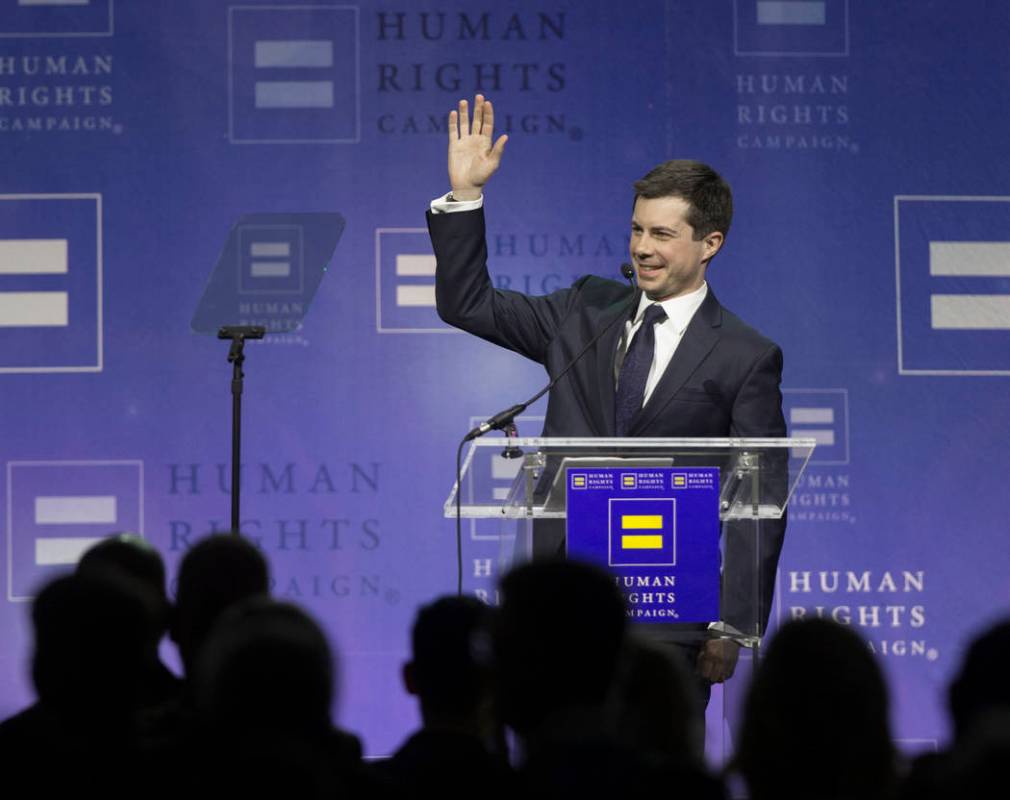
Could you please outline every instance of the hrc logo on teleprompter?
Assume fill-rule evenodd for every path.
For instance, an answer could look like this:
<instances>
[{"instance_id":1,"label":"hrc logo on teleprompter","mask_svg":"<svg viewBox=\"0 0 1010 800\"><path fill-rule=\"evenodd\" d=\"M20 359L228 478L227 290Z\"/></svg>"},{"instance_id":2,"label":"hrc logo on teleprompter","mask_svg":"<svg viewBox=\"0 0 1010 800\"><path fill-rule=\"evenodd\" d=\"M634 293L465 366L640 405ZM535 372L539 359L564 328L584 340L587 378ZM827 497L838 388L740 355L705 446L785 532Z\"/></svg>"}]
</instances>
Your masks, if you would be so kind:
<instances>
[{"instance_id":1,"label":"hrc logo on teleprompter","mask_svg":"<svg viewBox=\"0 0 1010 800\"><path fill-rule=\"evenodd\" d=\"M894 199L899 373L913 375L1010 375L1010 197L932 196L898 196Z\"/></svg>"},{"instance_id":2,"label":"hrc logo on teleprompter","mask_svg":"<svg viewBox=\"0 0 1010 800\"><path fill-rule=\"evenodd\" d=\"M848 0L734 0L734 53L739 56L847 56L849 52Z\"/></svg>"},{"instance_id":3,"label":"hrc logo on teleprompter","mask_svg":"<svg viewBox=\"0 0 1010 800\"><path fill-rule=\"evenodd\" d=\"M143 463L139 461L24 461L7 463L7 507L6 530L8 554L8 601L28 600L42 582L54 576L58 571L74 565L86 549L114 531L127 530L143 533Z\"/></svg>"},{"instance_id":4,"label":"hrc logo on teleprompter","mask_svg":"<svg viewBox=\"0 0 1010 800\"><path fill-rule=\"evenodd\" d=\"M666 498L646 499L615 499L609 501L609 565L614 566L676 566L675 500Z\"/></svg>"},{"instance_id":5,"label":"hrc logo on teleprompter","mask_svg":"<svg viewBox=\"0 0 1010 800\"><path fill-rule=\"evenodd\" d=\"M848 392L844 389L783 389L783 407L790 437L815 438L816 446L810 463L822 465L841 465L849 463L849 427Z\"/></svg>"},{"instance_id":6,"label":"hrc logo on teleprompter","mask_svg":"<svg viewBox=\"0 0 1010 800\"><path fill-rule=\"evenodd\" d=\"M376 259L376 307L377 331L384 333L445 333L455 331L439 318L436 310L435 281L436 260L432 250L427 230L423 228L377 228L375 237Z\"/></svg>"},{"instance_id":7,"label":"hrc logo on teleprompter","mask_svg":"<svg viewBox=\"0 0 1010 800\"><path fill-rule=\"evenodd\" d=\"M110 36L113 32L113 0L0 0L0 38L59 38Z\"/></svg>"},{"instance_id":8,"label":"hrc logo on teleprompter","mask_svg":"<svg viewBox=\"0 0 1010 800\"><path fill-rule=\"evenodd\" d=\"M360 141L360 95L358 9L352 6L230 6L228 15L229 77L229 136L231 143L292 144L317 143L355 143Z\"/></svg>"},{"instance_id":9,"label":"hrc logo on teleprompter","mask_svg":"<svg viewBox=\"0 0 1010 800\"><path fill-rule=\"evenodd\" d=\"M301 294L304 289L304 232L300 225L247 225L239 228L239 294Z\"/></svg>"},{"instance_id":10,"label":"hrc logo on teleprompter","mask_svg":"<svg viewBox=\"0 0 1010 800\"><path fill-rule=\"evenodd\" d=\"M27 194L23 195L0 195L0 373L33 372L96 372L102 370L102 251L101 194Z\"/></svg>"}]
</instances>

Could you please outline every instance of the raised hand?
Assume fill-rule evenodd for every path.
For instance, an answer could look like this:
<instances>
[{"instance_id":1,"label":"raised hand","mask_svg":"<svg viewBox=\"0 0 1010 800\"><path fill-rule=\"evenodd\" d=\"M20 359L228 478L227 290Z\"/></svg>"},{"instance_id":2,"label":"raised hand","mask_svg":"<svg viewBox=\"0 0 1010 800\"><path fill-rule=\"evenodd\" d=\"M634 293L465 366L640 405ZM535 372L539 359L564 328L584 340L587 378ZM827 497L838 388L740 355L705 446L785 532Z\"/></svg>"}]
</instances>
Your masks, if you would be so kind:
<instances>
[{"instance_id":1,"label":"raised hand","mask_svg":"<svg viewBox=\"0 0 1010 800\"><path fill-rule=\"evenodd\" d=\"M458 110L450 111L448 123L449 134L448 167L450 184L454 198L460 200L474 200L481 196L481 188L498 168L508 137L503 135L493 143L493 108L491 103L479 94L475 96L472 126L469 119L467 100L459 100Z\"/></svg>"}]
</instances>

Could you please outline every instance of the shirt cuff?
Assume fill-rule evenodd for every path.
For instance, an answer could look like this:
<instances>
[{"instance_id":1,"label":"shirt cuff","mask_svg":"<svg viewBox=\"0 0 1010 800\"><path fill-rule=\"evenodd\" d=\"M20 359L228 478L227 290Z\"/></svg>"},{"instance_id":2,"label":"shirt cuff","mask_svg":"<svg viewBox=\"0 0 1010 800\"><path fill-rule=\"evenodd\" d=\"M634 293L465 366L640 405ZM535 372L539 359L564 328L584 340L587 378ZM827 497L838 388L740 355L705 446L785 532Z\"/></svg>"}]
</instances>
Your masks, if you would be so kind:
<instances>
[{"instance_id":1,"label":"shirt cuff","mask_svg":"<svg viewBox=\"0 0 1010 800\"><path fill-rule=\"evenodd\" d=\"M430 209L432 214L451 213L476 210L482 208L483 202L483 195L476 199L471 201L451 200L451 191L442 196L432 200L430 204Z\"/></svg>"},{"instance_id":2,"label":"shirt cuff","mask_svg":"<svg viewBox=\"0 0 1010 800\"><path fill-rule=\"evenodd\" d=\"M713 639L732 639L742 646L750 648L761 639L754 637L748 637L743 635L741 631L724 621L709 622L707 629Z\"/></svg>"}]
</instances>

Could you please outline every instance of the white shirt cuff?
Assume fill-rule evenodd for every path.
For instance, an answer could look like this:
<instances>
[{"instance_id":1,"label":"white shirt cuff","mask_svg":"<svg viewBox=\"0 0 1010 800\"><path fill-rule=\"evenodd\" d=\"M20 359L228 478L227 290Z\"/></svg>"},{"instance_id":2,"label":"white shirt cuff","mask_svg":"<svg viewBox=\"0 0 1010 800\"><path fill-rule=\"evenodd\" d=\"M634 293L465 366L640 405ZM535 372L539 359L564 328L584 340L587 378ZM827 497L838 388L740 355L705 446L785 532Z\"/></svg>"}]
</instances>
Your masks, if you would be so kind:
<instances>
[{"instance_id":1,"label":"white shirt cuff","mask_svg":"<svg viewBox=\"0 0 1010 800\"><path fill-rule=\"evenodd\" d=\"M454 200L450 200L451 191L442 196L432 200L430 204L430 209L433 214L462 212L476 210L482 208L483 202L483 194L475 200L468 201Z\"/></svg>"}]
</instances>

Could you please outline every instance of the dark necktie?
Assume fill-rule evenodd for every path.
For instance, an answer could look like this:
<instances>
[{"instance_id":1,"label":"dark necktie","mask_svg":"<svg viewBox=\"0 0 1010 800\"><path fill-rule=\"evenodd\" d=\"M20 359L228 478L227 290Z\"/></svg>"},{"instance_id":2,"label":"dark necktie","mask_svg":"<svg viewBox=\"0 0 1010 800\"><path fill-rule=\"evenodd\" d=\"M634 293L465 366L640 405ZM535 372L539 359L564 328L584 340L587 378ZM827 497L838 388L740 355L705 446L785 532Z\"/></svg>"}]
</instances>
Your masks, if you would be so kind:
<instances>
[{"instance_id":1,"label":"dark necktie","mask_svg":"<svg viewBox=\"0 0 1010 800\"><path fill-rule=\"evenodd\" d=\"M643 405L646 384L654 356L655 342L654 325L667 319L667 314L660 304L653 304L647 307L641 327L631 341L621 367L616 394L615 409L616 432L619 437L627 436L632 421Z\"/></svg>"}]
</instances>

